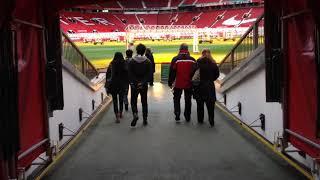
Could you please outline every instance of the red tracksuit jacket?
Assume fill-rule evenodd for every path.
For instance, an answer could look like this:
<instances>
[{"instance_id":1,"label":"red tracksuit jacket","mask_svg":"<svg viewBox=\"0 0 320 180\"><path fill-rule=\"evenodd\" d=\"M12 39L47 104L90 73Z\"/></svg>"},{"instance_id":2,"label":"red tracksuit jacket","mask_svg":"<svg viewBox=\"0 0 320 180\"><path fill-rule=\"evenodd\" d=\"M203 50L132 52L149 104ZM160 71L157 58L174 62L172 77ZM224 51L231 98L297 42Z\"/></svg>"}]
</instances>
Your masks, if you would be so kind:
<instances>
[{"instance_id":1,"label":"red tracksuit jacket","mask_svg":"<svg viewBox=\"0 0 320 180\"><path fill-rule=\"evenodd\" d=\"M191 83L191 77L192 69L196 62L196 60L192 57L190 56L188 52L180 52L178 56L174 57L171 62L169 76L168 85L171 86L173 85L173 82L175 82L174 87L180 89L186 89L191 88L192 84Z\"/></svg>"}]
</instances>

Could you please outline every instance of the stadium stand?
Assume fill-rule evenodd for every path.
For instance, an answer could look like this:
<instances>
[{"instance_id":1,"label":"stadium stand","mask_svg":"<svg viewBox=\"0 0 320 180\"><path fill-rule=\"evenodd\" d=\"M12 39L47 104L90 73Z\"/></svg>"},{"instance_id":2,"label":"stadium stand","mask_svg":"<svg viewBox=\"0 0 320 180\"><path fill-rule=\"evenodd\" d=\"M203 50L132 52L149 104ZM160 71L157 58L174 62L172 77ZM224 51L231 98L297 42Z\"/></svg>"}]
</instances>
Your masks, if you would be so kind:
<instances>
[{"instance_id":1,"label":"stadium stand","mask_svg":"<svg viewBox=\"0 0 320 180\"><path fill-rule=\"evenodd\" d=\"M153 0L143 0L146 5L147 8L151 8L162 7L167 7L168 5L168 0L155 1Z\"/></svg>"},{"instance_id":2,"label":"stadium stand","mask_svg":"<svg viewBox=\"0 0 320 180\"><path fill-rule=\"evenodd\" d=\"M185 12L181 13L180 12L177 18L177 22L174 23L174 25L188 25L192 22L192 18L196 15L195 13Z\"/></svg>"},{"instance_id":3,"label":"stadium stand","mask_svg":"<svg viewBox=\"0 0 320 180\"><path fill-rule=\"evenodd\" d=\"M242 18L241 18L244 13L248 12L248 9L238 9L240 10L226 11L219 11L221 12L217 17L222 14L221 19L215 19L218 20L214 25L213 28L227 26L236 26L240 25ZM238 18L236 19L239 15L240 18L238 20ZM246 26L250 26L249 24Z\"/></svg>"},{"instance_id":4,"label":"stadium stand","mask_svg":"<svg viewBox=\"0 0 320 180\"><path fill-rule=\"evenodd\" d=\"M108 0L110 1L102 2L90 5L77 6L77 8L90 10L115 9L119 10L122 9L126 10L127 9L137 9L155 8L157 9L183 6L198 5L203 5L203 4L207 5L217 3L220 5L229 4L227 5L233 4L244 3L248 2L257 3L264 3L264 0L211 0L164 0L160 1L150 0L143 0L132 2L133 1L119 0Z\"/></svg>"},{"instance_id":5,"label":"stadium stand","mask_svg":"<svg viewBox=\"0 0 320 180\"><path fill-rule=\"evenodd\" d=\"M118 0L118 4L119 3L125 8L143 8L142 3L140 0L138 4L136 1L119 0Z\"/></svg>"},{"instance_id":6,"label":"stadium stand","mask_svg":"<svg viewBox=\"0 0 320 180\"><path fill-rule=\"evenodd\" d=\"M197 4L201 4L212 3L214 2L215 3L221 2L221 0L197 0Z\"/></svg>"},{"instance_id":7,"label":"stadium stand","mask_svg":"<svg viewBox=\"0 0 320 180\"><path fill-rule=\"evenodd\" d=\"M171 0L171 7L176 7L180 4L182 0Z\"/></svg>"},{"instance_id":8,"label":"stadium stand","mask_svg":"<svg viewBox=\"0 0 320 180\"><path fill-rule=\"evenodd\" d=\"M192 4L196 3L197 0L185 0L183 3L183 5L194 5Z\"/></svg>"},{"instance_id":9,"label":"stadium stand","mask_svg":"<svg viewBox=\"0 0 320 180\"><path fill-rule=\"evenodd\" d=\"M210 27L214 22L216 18L214 17L216 17L222 12L218 11L215 11L211 12L206 12L202 14L201 15L198 20L193 23L194 24L199 28L201 28Z\"/></svg>"},{"instance_id":10,"label":"stadium stand","mask_svg":"<svg viewBox=\"0 0 320 180\"><path fill-rule=\"evenodd\" d=\"M154 25L159 24L158 22L159 18L158 20L158 15L156 14L141 14L137 15L137 16L142 24L150 25Z\"/></svg>"},{"instance_id":11,"label":"stadium stand","mask_svg":"<svg viewBox=\"0 0 320 180\"><path fill-rule=\"evenodd\" d=\"M120 5L116 2L118 1L107 1L103 3L98 4L102 7L115 8L121 8L121 6L118 6Z\"/></svg>"},{"instance_id":12,"label":"stadium stand","mask_svg":"<svg viewBox=\"0 0 320 180\"><path fill-rule=\"evenodd\" d=\"M61 27L64 32L86 33L97 32L124 32L126 26L130 24L151 25L194 25L198 28L203 28L210 27L208 28L229 27L249 27L255 20L258 17L263 13L263 8L241 8L243 9L214 10L203 12L175 12L152 14L114 13L91 13L69 12L62 12L60 16Z\"/></svg>"}]
</instances>

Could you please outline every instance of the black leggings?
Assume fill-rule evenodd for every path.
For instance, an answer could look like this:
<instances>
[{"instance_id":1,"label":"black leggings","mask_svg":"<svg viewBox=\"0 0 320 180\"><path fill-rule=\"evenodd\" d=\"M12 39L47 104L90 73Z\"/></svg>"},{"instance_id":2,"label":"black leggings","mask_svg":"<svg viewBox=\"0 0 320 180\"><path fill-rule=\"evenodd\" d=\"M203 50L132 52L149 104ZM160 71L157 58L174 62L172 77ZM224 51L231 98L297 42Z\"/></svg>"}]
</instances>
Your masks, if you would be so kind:
<instances>
[{"instance_id":1,"label":"black leggings","mask_svg":"<svg viewBox=\"0 0 320 180\"><path fill-rule=\"evenodd\" d=\"M115 114L119 113L119 109L120 109L120 113L124 112L123 111L123 96L124 96L122 92L118 93L113 93L112 96L113 101L114 111Z\"/></svg>"},{"instance_id":2,"label":"black leggings","mask_svg":"<svg viewBox=\"0 0 320 180\"><path fill-rule=\"evenodd\" d=\"M215 101L213 100L207 100L203 101L205 100L199 98L198 100L197 98L197 110L198 122L202 123L204 120L204 103L206 104L209 118L209 122L212 123L214 122L214 117Z\"/></svg>"}]
</instances>

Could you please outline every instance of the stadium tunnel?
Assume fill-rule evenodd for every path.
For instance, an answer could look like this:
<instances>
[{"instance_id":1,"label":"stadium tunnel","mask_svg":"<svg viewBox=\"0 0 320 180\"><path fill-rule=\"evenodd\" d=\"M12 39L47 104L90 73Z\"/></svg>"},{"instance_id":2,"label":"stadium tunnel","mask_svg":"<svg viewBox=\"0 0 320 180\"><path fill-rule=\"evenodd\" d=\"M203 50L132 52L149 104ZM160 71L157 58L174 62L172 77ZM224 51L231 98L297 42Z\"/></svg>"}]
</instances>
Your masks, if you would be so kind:
<instances>
[{"instance_id":1,"label":"stadium tunnel","mask_svg":"<svg viewBox=\"0 0 320 180\"><path fill-rule=\"evenodd\" d=\"M144 130L138 129L129 133L125 123L118 128L105 120L111 119L111 112L107 111L111 99L104 93L103 84L104 76L98 73L92 65L66 36L62 41L59 20L59 10L70 7L97 3L97 0L50 1L30 0L0 1L0 77L1 81L0 92L0 143L0 179L42 178L46 179L99 178L115 177L126 178L198 179L226 178L267 179L275 178L282 179L319 179L320 128L319 109L319 59L320 37L319 28L320 18L319 14L320 4L317 0L295 0L265 1L265 46L256 48L247 58L251 59L235 67L233 54L236 50L231 51L229 56L219 66L228 73L218 84L219 98L217 113L218 126L215 134L209 128L186 126L172 126L170 113L166 105L171 102L168 88L159 83L150 92L151 106L160 108L154 109L154 124L159 126ZM64 61L62 45L65 41L81 61L74 64ZM151 145L142 150L141 155L133 156L131 150L138 154L146 141ZM272 125L277 124L277 131L267 132ZM128 138L128 146L117 146L118 142L125 143ZM254 126L256 118L261 124ZM109 163L114 167L102 167ZM123 158L116 153L123 153ZM161 176L160 172L169 173ZM144 156L147 160L143 163ZM139 167L135 169L131 165Z\"/></svg>"}]
</instances>

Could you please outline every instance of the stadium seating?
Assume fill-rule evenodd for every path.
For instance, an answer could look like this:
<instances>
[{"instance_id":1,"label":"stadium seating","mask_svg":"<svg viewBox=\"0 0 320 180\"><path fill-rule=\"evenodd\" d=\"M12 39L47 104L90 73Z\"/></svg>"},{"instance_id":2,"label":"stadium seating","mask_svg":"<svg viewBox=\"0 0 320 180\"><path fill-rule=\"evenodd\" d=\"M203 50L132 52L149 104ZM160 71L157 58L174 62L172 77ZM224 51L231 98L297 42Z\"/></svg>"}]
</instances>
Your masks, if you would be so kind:
<instances>
[{"instance_id":1,"label":"stadium seating","mask_svg":"<svg viewBox=\"0 0 320 180\"><path fill-rule=\"evenodd\" d=\"M130 1L126 0L118 0L119 4L120 2L121 4L124 8L143 8L142 3L141 1L138 1L140 3L137 3L137 1L131 1L129 0Z\"/></svg>"},{"instance_id":2,"label":"stadium seating","mask_svg":"<svg viewBox=\"0 0 320 180\"><path fill-rule=\"evenodd\" d=\"M129 24L154 25L194 25L198 28L202 28L209 27L213 28L224 27L249 27L255 20L258 17L263 13L263 8L244 8L240 9L220 10L204 12L189 12L149 14L127 14L119 13L115 14L109 13L91 13L69 12L63 12L60 19L61 23L61 27L64 32L73 31L76 33L87 32L89 33L94 31L101 32L112 32L116 31L125 32L125 27Z\"/></svg>"},{"instance_id":3,"label":"stadium seating","mask_svg":"<svg viewBox=\"0 0 320 180\"><path fill-rule=\"evenodd\" d=\"M103 8L110 9L125 9L132 8L136 9L147 8L161 8L168 7L168 5L171 7L177 7L181 4L183 6L200 4L217 3L228 3L226 4L241 2L243 1L231 0L158 0L160 1L154 0L141 0L137 1L119 0L108 0L108 1L91 5L79 6L78 7L78 8L87 9L105 9ZM251 0L251 2L259 3L263 3L265 1L263 0Z\"/></svg>"},{"instance_id":4,"label":"stadium seating","mask_svg":"<svg viewBox=\"0 0 320 180\"><path fill-rule=\"evenodd\" d=\"M158 15L156 14L140 14L136 16L139 18L142 22L143 20L143 24L141 21L142 24L150 25L154 25L158 24Z\"/></svg>"},{"instance_id":5,"label":"stadium seating","mask_svg":"<svg viewBox=\"0 0 320 180\"><path fill-rule=\"evenodd\" d=\"M183 5L192 5L201 4L216 3L233 3L238 2L240 1L228 0L185 0L183 3ZM261 0L254 0L257 2L261 2Z\"/></svg>"},{"instance_id":6,"label":"stadium seating","mask_svg":"<svg viewBox=\"0 0 320 180\"><path fill-rule=\"evenodd\" d=\"M126 27L128 24L139 24L139 23L135 15L133 14L114 14L115 18L116 16L118 20L119 18L122 22L124 20L126 21L122 23L125 24Z\"/></svg>"},{"instance_id":7,"label":"stadium seating","mask_svg":"<svg viewBox=\"0 0 320 180\"><path fill-rule=\"evenodd\" d=\"M174 25L187 25L191 24L192 20L192 18L197 14L188 12L182 12L184 13L179 13L177 18L177 22L174 23Z\"/></svg>"},{"instance_id":8,"label":"stadium seating","mask_svg":"<svg viewBox=\"0 0 320 180\"><path fill-rule=\"evenodd\" d=\"M168 0L154 1L156 0L142 0L144 1L147 8L151 8L162 7L167 7L168 5Z\"/></svg>"},{"instance_id":9,"label":"stadium seating","mask_svg":"<svg viewBox=\"0 0 320 180\"><path fill-rule=\"evenodd\" d=\"M157 19L158 25L168 25L172 24L172 21L170 20L175 19L173 18L177 16L177 13L163 13L161 14L156 15L158 16Z\"/></svg>"},{"instance_id":10,"label":"stadium seating","mask_svg":"<svg viewBox=\"0 0 320 180\"><path fill-rule=\"evenodd\" d=\"M224 1L222 0L197 0L197 4L201 4L210 3L217 3L221 1Z\"/></svg>"},{"instance_id":11,"label":"stadium seating","mask_svg":"<svg viewBox=\"0 0 320 180\"><path fill-rule=\"evenodd\" d=\"M100 6L110 8L121 8L117 2L118 1L107 1L103 3L99 3Z\"/></svg>"},{"instance_id":12,"label":"stadium seating","mask_svg":"<svg viewBox=\"0 0 320 180\"><path fill-rule=\"evenodd\" d=\"M214 23L216 18L221 12L222 11L215 11L211 12L206 12L202 14L201 15L197 21L192 24L196 25L198 28L202 28L209 27Z\"/></svg>"},{"instance_id":13,"label":"stadium seating","mask_svg":"<svg viewBox=\"0 0 320 180\"><path fill-rule=\"evenodd\" d=\"M171 0L171 7L176 7L180 4L182 0Z\"/></svg>"},{"instance_id":14,"label":"stadium seating","mask_svg":"<svg viewBox=\"0 0 320 180\"><path fill-rule=\"evenodd\" d=\"M197 1L195 0L185 0L183 4L184 5L192 5Z\"/></svg>"},{"instance_id":15,"label":"stadium seating","mask_svg":"<svg viewBox=\"0 0 320 180\"><path fill-rule=\"evenodd\" d=\"M61 27L63 31L67 32L68 30L72 30L79 33L83 32L87 32L89 33L94 31L92 30L96 30L98 32L107 32L120 31L124 31L124 29L126 25L122 23L119 19L117 19L116 15L105 13L85 13L87 14L76 12L64 12L61 16L60 20L61 22ZM74 21L72 23L70 19Z\"/></svg>"}]
</instances>

